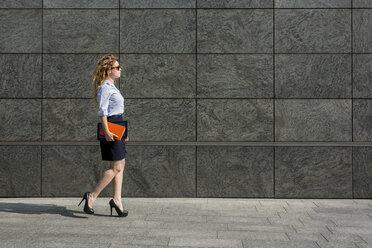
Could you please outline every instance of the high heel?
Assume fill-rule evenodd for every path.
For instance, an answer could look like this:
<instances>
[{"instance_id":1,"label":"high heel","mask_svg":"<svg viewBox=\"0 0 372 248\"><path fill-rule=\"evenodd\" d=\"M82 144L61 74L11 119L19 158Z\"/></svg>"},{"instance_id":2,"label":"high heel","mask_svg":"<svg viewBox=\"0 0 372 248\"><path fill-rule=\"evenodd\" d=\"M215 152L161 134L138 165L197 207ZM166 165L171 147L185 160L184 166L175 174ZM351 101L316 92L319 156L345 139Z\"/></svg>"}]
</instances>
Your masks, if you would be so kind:
<instances>
[{"instance_id":1,"label":"high heel","mask_svg":"<svg viewBox=\"0 0 372 248\"><path fill-rule=\"evenodd\" d=\"M118 217L126 217L128 215L128 211L126 210L121 211L119 207L117 206L113 200L112 198L109 203L111 212L111 217L112 215L112 208L116 208L115 209L118 215Z\"/></svg>"},{"instance_id":2,"label":"high heel","mask_svg":"<svg viewBox=\"0 0 372 248\"><path fill-rule=\"evenodd\" d=\"M86 192L83 196L82 200L81 201L78 205L79 207L81 203L85 200L86 200L85 203L84 208L84 212L88 214L94 214L94 211L92 207L91 209L88 205L88 201L90 193L91 192Z\"/></svg>"}]
</instances>

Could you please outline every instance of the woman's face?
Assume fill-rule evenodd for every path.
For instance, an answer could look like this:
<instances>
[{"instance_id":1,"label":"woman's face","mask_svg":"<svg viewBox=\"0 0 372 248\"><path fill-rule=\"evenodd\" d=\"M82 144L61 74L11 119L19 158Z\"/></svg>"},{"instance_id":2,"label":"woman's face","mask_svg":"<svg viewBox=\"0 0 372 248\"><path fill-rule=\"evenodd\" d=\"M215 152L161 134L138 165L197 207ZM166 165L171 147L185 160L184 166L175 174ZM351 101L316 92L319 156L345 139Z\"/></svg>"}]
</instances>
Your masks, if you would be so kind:
<instances>
[{"instance_id":1,"label":"woman's face","mask_svg":"<svg viewBox=\"0 0 372 248\"><path fill-rule=\"evenodd\" d=\"M110 77L114 79L116 78L120 78L121 73L121 69L118 61L114 61L111 71L110 76L112 76Z\"/></svg>"}]
</instances>

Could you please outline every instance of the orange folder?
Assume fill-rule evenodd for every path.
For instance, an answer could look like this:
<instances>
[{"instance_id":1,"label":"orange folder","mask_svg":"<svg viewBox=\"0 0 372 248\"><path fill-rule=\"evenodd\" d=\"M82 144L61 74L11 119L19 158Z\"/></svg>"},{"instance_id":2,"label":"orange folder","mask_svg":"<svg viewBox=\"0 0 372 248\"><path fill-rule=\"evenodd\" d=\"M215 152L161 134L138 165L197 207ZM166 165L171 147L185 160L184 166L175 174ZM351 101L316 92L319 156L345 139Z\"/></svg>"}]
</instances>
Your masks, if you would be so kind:
<instances>
[{"instance_id":1,"label":"orange folder","mask_svg":"<svg viewBox=\"0 0 372 248\"><path fill-rule=\"evenodd\" d=\"M121 125L110 122L106 122L108 123L108 128L111 133L113 133L119 137L114 137L115 140L121 140L122 137L125 131L126 127ZM103 128L101 128L99 135L104 136L105 136L105 134Z\"/></svg>"}]
</instances>

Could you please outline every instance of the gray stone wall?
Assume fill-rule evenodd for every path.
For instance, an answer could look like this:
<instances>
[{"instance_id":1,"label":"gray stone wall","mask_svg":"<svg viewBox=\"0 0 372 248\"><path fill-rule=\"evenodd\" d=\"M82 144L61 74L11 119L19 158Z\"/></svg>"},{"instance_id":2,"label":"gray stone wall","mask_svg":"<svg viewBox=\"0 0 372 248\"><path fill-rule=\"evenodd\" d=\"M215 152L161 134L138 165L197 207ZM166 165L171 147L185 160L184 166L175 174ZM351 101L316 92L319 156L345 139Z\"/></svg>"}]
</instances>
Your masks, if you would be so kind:
<instances>
[{"instance_id":1,"label":"gray stone wall","mask_svg":"<svg viewBox=\"0 0 372 248\"><path fill-rule=\"evenodd\" d=\"M118 86L125 99L125 118L129 124L129 138L123 188L123 196L160 197L252 197L283 198L372 198L372 0L136 0L16 0L5 0L0 2L0 134L0 197L53 196L80 196L95 185L103 171L108 168L108 162L101 160L99 144L96 140L97 109L92 98L91 79L96 62L104 54L113 53L120 57L123 73ZM110 184L101 194L108 197L113 192Z\"/></svg>"}]
</instances>

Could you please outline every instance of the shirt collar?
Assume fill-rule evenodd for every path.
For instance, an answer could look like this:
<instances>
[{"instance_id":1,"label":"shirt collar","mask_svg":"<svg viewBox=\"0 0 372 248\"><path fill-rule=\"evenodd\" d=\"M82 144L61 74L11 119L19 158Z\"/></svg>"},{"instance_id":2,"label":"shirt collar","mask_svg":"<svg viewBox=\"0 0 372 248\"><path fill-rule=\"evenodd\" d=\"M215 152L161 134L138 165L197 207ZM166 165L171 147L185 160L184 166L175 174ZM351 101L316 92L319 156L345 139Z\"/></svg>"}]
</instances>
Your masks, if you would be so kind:
<instances>
[{"instance_id":1,"label":"shirt collar","mask_svg":"<svg viewBox=\"0 0 372 248\"><path fill-rule=\"evenodd\" d=\"M112 86L116 88L114 84L114 83L109 82L111 81L105 80L103 84L106 84Z\"/></svg>"}]
</instances>

